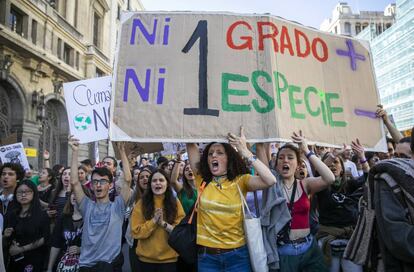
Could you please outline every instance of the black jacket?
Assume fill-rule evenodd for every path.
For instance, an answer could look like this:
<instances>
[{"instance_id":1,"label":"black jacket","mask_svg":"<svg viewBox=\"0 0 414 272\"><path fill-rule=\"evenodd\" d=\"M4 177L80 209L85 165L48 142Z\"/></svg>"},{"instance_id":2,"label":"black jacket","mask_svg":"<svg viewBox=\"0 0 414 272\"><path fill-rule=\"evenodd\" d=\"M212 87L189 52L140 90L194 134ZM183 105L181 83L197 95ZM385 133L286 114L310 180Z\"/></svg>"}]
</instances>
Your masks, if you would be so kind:
<instances>
[{"instance_id":1,"label":"black jacket","mask_svg":"<svg viewBox=\"0 0 414 272\"><path fill-rule=\"evenodd\" d=\"M390 272L403 272L414 271L414 225L410 224L409 220L407 219L405 210L388 185L384 180L380 178L375 179L376 184L374 200L378 237L382 258L384 262L385 271Z\"/></svg>"}]
</instances>

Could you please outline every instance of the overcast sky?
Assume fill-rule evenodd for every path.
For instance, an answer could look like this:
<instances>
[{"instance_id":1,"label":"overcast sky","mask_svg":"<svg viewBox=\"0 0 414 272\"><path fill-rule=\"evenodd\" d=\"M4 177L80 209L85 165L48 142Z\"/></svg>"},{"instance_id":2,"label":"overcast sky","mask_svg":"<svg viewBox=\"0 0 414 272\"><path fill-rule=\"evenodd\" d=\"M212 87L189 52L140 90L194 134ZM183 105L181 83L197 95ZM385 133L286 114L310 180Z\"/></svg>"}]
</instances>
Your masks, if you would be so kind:
<instances>
[{"instance_id":1,"label":"overcast sky","mask_svg":"<svg viewBox=\"0 0 414 272\"><path fill-rule=\"evenodd\" d=\"M151 10L188 11L226 11L242 13L268 13L279 16L289 20L296 21L304 25L318 28L324 19L331 17L332 11L336 4L340 1L334 0L290 0L286 1L278 0L141 0L146 10L151 11ZM383 11L389 3L395 3L395 0L349 0L347 1L341 1L350 3L353 12L364 11Z\"/></svg>"}]
</instances>

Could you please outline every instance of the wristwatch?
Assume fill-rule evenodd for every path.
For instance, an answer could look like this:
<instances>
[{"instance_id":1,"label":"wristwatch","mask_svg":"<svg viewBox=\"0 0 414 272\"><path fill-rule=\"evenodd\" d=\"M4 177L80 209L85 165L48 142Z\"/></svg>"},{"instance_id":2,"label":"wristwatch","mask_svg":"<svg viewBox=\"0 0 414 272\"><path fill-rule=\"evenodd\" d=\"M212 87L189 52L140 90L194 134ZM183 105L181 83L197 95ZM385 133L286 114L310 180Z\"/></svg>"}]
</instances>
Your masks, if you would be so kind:
<instances>
[{"instance_id":1,"label":"wristwatch","mask_svg":"<svg viewBox=\"0 0 414 272\"><path fill-rule=\"evenodd\" d=\"M167 222L164 222L163 227L165 230L167 228L168 224Z\"/></svg>"}]
</instances>

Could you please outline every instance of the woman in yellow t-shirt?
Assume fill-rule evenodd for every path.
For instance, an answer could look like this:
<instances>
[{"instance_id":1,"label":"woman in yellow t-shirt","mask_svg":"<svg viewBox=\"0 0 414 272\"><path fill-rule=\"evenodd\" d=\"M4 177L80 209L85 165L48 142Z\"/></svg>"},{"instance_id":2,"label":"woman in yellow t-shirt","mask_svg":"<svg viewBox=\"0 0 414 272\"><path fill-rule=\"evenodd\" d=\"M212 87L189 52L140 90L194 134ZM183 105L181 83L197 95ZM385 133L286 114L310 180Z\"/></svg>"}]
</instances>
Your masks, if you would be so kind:
<instances>
[{"instance_id":1,"label":"woman in yellow t-shirt","mask_svg":"<svg viewBox=\"0 0 414 272\"><path fill-rule=\"evenodd\" d=\"M244 239L242 204L237 185L244 195L249 191L261 190L271 186L277 181L266 165L261 162L251 153L247 147L243 129L241 128L241 137L229 133L228 137L229 143L209 143L200 156L197 144L187 144L187 150L191 167L196 175L196 185L198 189L203 181L210 183L201 194L197 216L197 223L198 267L199 272L213 271L240 272L251 271L248 251ZM248 172L244 158L254 168L258 176L251 176Z\"/></svg>"},{"instance_id":2,"label":"woman in yellow t-shirt","mask_svg":"<svg viewBox=\"0 0 414 272\"><path fill-rule=\"evenodd\" d=\"M173 194L170 181L167 174L162 170L156 170L149 178L148 187L145 191L143 196L136 205L133 210L131 217L131 231L133 239L138 239L138 244L136 250L139 260L139 267L136 271L162 271L175 272L178 255L168 244L168 235L181 220L185 215L184 211L181 204Z\"/></svg>"}]
</instances>

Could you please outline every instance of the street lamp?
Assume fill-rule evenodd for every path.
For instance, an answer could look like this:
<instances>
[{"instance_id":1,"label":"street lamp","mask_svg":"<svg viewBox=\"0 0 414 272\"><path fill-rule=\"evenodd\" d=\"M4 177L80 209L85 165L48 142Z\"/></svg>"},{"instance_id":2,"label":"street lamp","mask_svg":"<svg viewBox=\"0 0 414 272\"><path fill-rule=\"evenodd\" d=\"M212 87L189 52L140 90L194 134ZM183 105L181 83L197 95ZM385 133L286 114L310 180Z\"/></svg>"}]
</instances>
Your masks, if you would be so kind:
<instances>
[{"instance_id":1,"label":"street lamp","mask_svg":"<svg viewBox=\"0 0 414 272\"><path fill-rule=\"evenodd\" d=\"M35 89L32 94L32 107L37 106L37 105L39 102L39 94Z\"/></svg>"},{"instance_id":2,"label":"street lamp","mask_svg":"<svg viewBox=\"0 0 414 272\"><path fill-rule=\"evenodd\" d=\"M36 117L37 121L44 121L46 113L45 97L43 93L42 88L39 93L37 95L37 103ZM32 95L32 99L33 99L33 93ZM32 101L32 103L34 103L33 100Z\"/></svg>"}]
</instances>

